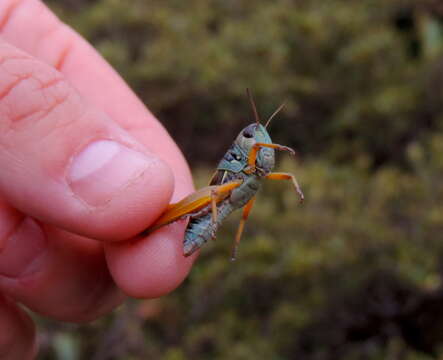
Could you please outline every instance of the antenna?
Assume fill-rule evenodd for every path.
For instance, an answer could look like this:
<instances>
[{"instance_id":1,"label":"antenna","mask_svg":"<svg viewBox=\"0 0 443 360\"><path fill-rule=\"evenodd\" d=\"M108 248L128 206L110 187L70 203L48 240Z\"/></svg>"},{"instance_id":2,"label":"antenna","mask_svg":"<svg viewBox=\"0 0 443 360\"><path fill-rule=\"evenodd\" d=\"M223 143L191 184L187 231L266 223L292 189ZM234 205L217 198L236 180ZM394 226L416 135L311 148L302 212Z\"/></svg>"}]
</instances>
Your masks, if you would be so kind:
<instances>
[{"instance_id":1,"label":"antenna","mask_svg":"<svg viewBox=\"0 0 443 360\"><path fill-rule=\"evenodd\" d=\"M285 104L285 102L283 102L274 112L269 118L267 121L265 125L265 128L267 128L267 127L270 123L273 118L284 108Z\"/></svg>"},{"instance_id":2,"label":"antenna","mask_svg":"<svg viewBox=\"0 0 443 360\"><path fill-rule=\"evenodd\" d=\"M253 111L256 123L259 125L260 124L260 120L256 107L252 94L249 89L248 87L246 90L248 98L251 104Z\"/></svg>"}]
</instances>

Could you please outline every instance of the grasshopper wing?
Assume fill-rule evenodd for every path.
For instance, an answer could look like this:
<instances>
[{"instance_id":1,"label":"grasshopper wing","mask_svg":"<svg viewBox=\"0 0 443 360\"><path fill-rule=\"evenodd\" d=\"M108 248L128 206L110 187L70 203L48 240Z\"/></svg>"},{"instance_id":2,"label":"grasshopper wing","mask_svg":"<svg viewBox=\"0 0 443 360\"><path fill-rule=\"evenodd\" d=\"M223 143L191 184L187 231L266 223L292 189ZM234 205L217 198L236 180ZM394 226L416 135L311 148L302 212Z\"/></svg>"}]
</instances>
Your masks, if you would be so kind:
<instances>
[{"instance_id":1,"label":"grasshopper wing","mask_svg":"<svg viewBox=\"0 0 443 360\"><path fill-rule=\"evenodd\" d=\"M219 187L217 186L207 186L189 195L177 203L169 205L166 210L147 231L149 233L163 226L171 223L199 210L211 203L211 193ZM224 200L221 198L216 200L219 201Z\"/></svg>"},{"instance_id":2,"label":"grasshopper wing","mask_svg":"<svg viewBox=\"0 0 443 360\"><path fill-rule=\"evenodd\" d=\"M200 210L211 203L213 197L216 203L218 203L228 197L231 191L243 182L240 180L236 180L229 183L221 185L215 185L204 187L189 195L177 203L169 205L164 214L148 229L141 234L145 235L163 226L185 217Z\"/></svg>"}]
</instances>

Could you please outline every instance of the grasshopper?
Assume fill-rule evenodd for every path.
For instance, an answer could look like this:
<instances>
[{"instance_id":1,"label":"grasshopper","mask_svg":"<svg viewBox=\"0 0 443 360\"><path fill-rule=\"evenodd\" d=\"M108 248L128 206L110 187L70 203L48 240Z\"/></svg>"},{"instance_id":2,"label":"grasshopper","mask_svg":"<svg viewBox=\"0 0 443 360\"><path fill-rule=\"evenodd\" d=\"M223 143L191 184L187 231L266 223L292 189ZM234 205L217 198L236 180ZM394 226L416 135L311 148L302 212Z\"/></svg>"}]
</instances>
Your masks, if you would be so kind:
<instances>
[{"instance_id":1,"label":"grasshopper","mask_svg":"<svg viewBox=\"0 0 443 360\"><path fill-rule=\"evenodd\" d=\"M198 190L177 203L169 205L165 212L152 226L141 233L141 235L146 235L161 227L181 219L190 218L184 235L183 250L184 257L192 254L211 238L215 239L217 229L226 217L236 209L244 208L235 239L231 259L235 259L238 246L243 232L244 226L255 200L256 193L260 188L262 179L283 180L291 180L300 198L301 203L304 199L304 195L294 175L288 173L272 172L275 162L275 150L286 151L293 155L295 154L294 150L286 146L273 143L267 131L267 127L276 114L283 108L284 103L271 115L264 126L261 124L254 100L248 88L247 93L256 121L243 129L217 166L217 170L212 177L208 186Z\"/></svg>"}]
</instances>

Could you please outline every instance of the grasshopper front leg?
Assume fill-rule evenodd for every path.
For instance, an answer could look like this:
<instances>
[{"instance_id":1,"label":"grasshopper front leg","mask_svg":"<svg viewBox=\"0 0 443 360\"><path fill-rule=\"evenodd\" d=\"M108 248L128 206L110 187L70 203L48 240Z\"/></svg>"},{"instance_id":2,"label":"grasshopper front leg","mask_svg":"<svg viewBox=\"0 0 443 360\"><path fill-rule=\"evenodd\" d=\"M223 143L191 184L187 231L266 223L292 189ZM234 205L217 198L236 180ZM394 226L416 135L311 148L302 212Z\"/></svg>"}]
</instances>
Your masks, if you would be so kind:
<instances>
[{"instance_id":1,"label":"grasshopper front leg","mask_svg":"<svg viewBox=\"0 0 443 360\"><path fill-rule=\"evenodd\" d=\"M291 180L300 198L300 202L304 202L304 195L294 175L293 175L289 173L277 172L273 172L275 173L271 173L266 176L267 179L278 180Z\"/></svg>"},{"instance_id":2,"label":"grasshopper front leg","mask_svg":"<svg viewBox=\"0 0 443 360\"><path fill-rule=\"evenodd\" d=\"M251 167L255 167L258 151L263 147L272 148L281 151L288 151L291 155L295 155L295 151L291 148L286 146L281 145L272 143L273 144L260 143L258 142L253 145L248 155L248 165Z\"/></svg>"}]
</instances>

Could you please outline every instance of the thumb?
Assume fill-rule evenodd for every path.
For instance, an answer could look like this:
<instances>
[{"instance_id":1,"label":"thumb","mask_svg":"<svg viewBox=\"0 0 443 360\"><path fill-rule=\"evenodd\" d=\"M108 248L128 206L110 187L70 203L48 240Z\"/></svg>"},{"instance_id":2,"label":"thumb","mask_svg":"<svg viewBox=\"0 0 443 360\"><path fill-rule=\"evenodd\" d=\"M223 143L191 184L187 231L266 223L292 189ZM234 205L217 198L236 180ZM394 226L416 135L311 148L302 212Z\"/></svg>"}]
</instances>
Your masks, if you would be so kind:
<instances>
[{"instance_id":1,"label":"thumb","mask_svg":"<svg viewBox=\"0 0 443 360\"><path fill-rule=\"evenodd\" d=\"M173 179L170 169L156 156L148 151L106 115L86 103L58 71L4 42L0 41L0 173L0 194L16 209L42 221L81 235L99 239L116 240L127 238L139 232L157 217L168 202L172 193Z\"/></svg>"}]
</instances>

